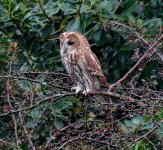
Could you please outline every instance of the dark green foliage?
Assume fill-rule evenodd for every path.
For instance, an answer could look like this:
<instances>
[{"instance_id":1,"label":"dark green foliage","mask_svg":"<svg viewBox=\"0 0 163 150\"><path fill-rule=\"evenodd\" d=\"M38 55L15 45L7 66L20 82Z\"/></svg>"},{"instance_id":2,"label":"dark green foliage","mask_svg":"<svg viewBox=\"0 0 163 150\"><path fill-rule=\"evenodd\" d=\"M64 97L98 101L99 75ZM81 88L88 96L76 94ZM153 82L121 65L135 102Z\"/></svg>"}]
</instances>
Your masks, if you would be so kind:
<instances>
[{"instance_id":1,"label":"dark green foliage","mask_svg":"<svg viewBox=\"0 0 163 150\"><path fill-rule=\"evenodd\" d=\"M69 77L59 72L66 72L61 61L60 55L59 38L60 33L67 31L77 31L86 36L91 46L92 51L96 54L100 61L108 82L112 84L125 75L128 70L135 64L144 53L160 36L163 30L163 2L160 0L146 0L142 1L134 0L33 0L0 0L0 105L0 149L21 149L25 150L33 148L30 139L34 146L39 150L49 147L49 148L84 149L88 148L93 149L97 148L106 149L119 149L129 145L131 149L140 150L153 149L155 148L160 149L162 146L161 140L163 136L163 127L161 124L152 134L137 141L135 139L141 137L152 130L163 118L163 111L161 107L163 99L163 63L162 40L156 46L156 47L131 75L125 80L124 84L117 88L115 91L145 102L149 106L146 108L138 107L128 102L124 102L117 98L109 98L108 104L100 105L97 99L93 96L76 95L69 93L73 83ZM78 139L73 141L79 135ZM129 144L134 141L133 145ZM49 140L50 145L47 146ZM13 45L16 41L16 46ZM16 140L16 133L18 137ZM47 71L52 73L46 73Z\"/></svg>"}]
</instances>

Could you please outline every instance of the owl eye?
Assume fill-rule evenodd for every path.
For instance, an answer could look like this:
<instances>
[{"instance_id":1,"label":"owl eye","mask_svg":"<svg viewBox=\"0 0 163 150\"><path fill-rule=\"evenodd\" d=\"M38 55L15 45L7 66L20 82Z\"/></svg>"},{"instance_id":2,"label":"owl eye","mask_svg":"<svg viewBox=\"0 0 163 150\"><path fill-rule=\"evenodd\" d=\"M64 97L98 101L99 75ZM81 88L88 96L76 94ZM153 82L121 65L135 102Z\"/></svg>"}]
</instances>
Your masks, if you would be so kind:
<instances>
[{"instance_id":1,"label":"owl eye","mask_svg":"<svg viewBox=\"0 0 163 150\"><path fill-rule=\"evenodd\" d=\"M74 43L74 41L68 41L67 44L69 45L73 45Z\"/></svg>"}]
</instances>

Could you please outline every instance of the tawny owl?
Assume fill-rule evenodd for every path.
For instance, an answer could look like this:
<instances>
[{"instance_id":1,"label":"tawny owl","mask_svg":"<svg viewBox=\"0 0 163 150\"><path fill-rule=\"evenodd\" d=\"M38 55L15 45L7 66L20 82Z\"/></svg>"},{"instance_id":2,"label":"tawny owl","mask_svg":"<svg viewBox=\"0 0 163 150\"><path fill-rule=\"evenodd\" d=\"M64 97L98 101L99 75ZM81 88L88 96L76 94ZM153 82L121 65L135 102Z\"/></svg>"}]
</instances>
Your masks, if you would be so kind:
<instances>
[{"instance_id":1,"label":"tawny owl","mask_svg":"<svg viewBox=\"0 0 163 150\"><path fill-rule=\"evenodd\" d=\"M102 89L102 87L108 87L106 79L102 71L100 63L98 59L95 54L91 51L90 46L86 38L81 34L77 32L65 32L60 35L60 48L61 48L60 52L62 59L67 71L70 76L74 81L76 85L76 86L71 89L76 90L76 93L80 92L80 91L86 94L89 92L97 91Z\"/></svg>"}]
</instances>

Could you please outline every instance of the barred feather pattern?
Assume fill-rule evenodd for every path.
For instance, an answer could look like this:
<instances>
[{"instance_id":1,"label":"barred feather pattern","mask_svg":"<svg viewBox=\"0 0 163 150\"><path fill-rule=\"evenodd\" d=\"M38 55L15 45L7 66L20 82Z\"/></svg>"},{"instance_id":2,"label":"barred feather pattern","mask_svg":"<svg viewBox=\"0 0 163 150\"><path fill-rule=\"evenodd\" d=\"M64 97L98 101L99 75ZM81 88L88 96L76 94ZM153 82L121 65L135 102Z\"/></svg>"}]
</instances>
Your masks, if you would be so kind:
<instances>
[{"instance_id":1,"label":"barred feather pattern","mask_svg":"<svg viewBox=\"0 0 163 150\"><path fill-rule=\"evenodd\" d=\"M106 79L102 71L100 63L98 59L95 54L91 51L89 44L86 38L81 34L77 32L65 32L60 35L60 45L61 51L60 51L62 59L63 64L64 64L66 69L70 76L73 80L76 85L76 86L71 89L76 91L76 93L77 93L81 91L85 94L102 89L102 87L108 87Z\"/></svg>"}]
</instances>

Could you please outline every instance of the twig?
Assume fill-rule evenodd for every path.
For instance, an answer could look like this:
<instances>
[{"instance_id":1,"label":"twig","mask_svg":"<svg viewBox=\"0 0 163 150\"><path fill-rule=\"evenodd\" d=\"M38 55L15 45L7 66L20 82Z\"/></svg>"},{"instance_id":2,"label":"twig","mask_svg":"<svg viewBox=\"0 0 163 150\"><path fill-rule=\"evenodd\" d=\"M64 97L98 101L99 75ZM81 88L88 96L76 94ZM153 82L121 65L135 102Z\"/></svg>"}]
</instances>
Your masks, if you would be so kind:
<instances>
[{"instance_id":1,"label":"twig","mask_svg":"<svg viewBox=\"0 0 163 150\"><path fill-rule=\"evenodd\" d=\"M0 78L3 78L10 79L8 78L13 79L26 80L33 82L35 82L45 86L47 85L53 87L62 89L67 90L68 90L70 89L62 86L56 85L52 85L54 84L44 82L37 80L35 80L30 78L15 76L10 75L4 76L0 75Z\"/></svg>"},{"instance_id":2,"label":"twig","mask_svg":"<svg viewBox=\"0 0 163 150\"><path fill-rule=\"evenodd\" d=\"M119 7L123 0L120 0L113 11L111 12L115 13Z\"/></svg>"},{"instance_id":3,"label":"twig","mask_svg":"<svg viewBox=\"0 0 163 150\"><path fill-rule=\"evenodd\" d=\"M163 62L163 55L162 55L158 52L156 52L157 56L159 57L162 62Z\"/></svg>"},{"instance_id":4,"label":"twig","mask_svg":"<svg viewBox=\"0 0 163 150\"><path fill-rule=\"evenodd\" d=\"M146 40L140 35L139 34L136 30L137 29L135 29L124 24L117 21L108 21L110 22L117 25L121 26L133 32L139 40L141 40L144 44L149 46L150 48L151 46L147 40ZM163 57L161 56L160 56L159 52L156 52L155 50L155 52L162 62L163 62ZM160 33L161 35L161 32ZM158 37L157 36L157 38L158 38Z\"/></svg>"},{"instance_id":5,"label":"twig","mask_svg":"<svg viewBox=\"0 0 163 150\"><path fill-rule=\"evenodd\" d=\"M10 110L10 111L6 113L0 114L0 117L10 115L8 114L17 113L23 111L32 109L47 101L50 99L55 98L57 98L52 100L54 101L55 99L55 101L62 97L70 95L73 95L75 93L67 93L65 94L57 94L52 96L46 97L42 100L35 104L29 107L23 108L16 110Z\"/></svg>"},{"instance_id":6,"label":"twig","mask_svg":"<svg viewBox=\"0 0 163 150\"><path fill-rule=\"evenodd\" d=\"M5 146L11 145L9 146L14 147L20 150L23 150L18 146L17 146L14 144L10 142L5 141L1 139L0 138L0 142L4 143L5 144L7 145Z\"/></svg>"},{"instance_id":7,"label":"twig","mask_svg":"<svg viewBox=\"0 0 163 150\"><path fill-rule=\"evenodd\" d=\"M154 43L143 55L131 69L119 80L115 83L110 86L109 90L112 90L119 85L121 85L122 82L126 80L131 73L135 71L135 70L140 64L148 55L148 53L152 51L154 48L155 47L156 47L158 43L163 37L163 36L162 34L156 42L154 42Z\"/></svg>"},{"instance_id":8,"label":"twig","mask_svg":"<svg viewBox=\"0 0 163 150\"><path fill-rule=\"evenodd\" d=\"M158 150L157 149L153 143L146 137L145 139L152 145L154 150Z\"/></svg>"},{"instance_id":9,"label":"twig","mask_svg":"<svg viewBox=\"0 0 163 150\"><path fill-rule=\"evenodd\" d=\"M17 113L23 111L35 108L37 106L38 106L43 103L49 100L49 99L56 98L55 100L57 100L62 97L73 95L76 95L76 93L74 92L70 93L62 94L58 94L51 96L47 97L35 104L29 107L24 108L16 110L10 110L9 112L2 114L0 114L0 118L2 116L6 116L13 113ZM109 96L121 99L122 100L135 103L139 104L141 106L145 107L146 105L142 102L137 101L137 100L132 98L128 96L120 95L120 94L107 91L108 92L90 92L87 94L94 95L100 95Z\"/></svg>"},{"instance_id":10,"label":"twig","mask_svg":"<svg viewBox=\"0 0 163 150\"><path fill-rule=\"evenodd\" d=\"M59 130L59 133L57 132L49 138L49 139L46 143L45 147L43 148L47 149L52 140L54 140L57 135L61 132L66 130L67 129L72 126L74 126L79 122L75 122L75 123L69 125Z\"/></svg>"},{"instance_id":11,"label":"twig","mask_svg":"<svg viewBox=\"0 0 163 150\"><path fill-rule=\"evenodd\" d=\"M142 102L138 101L137 100L132 98L128 96L123 95L113 92L107 91L105 92L90 92L87 94L96 95L97 94L98 96L98 94L106 96L114 97L115 98L119 98L121 100L135 103L139 104L139 105L144 107L147 105Z\"/></svg>"},{"instance_id":12,"label":"twig","mask_svg":"<svg viewBox=\"0 0 163 150\"><path fill-rule=\"evenodd\" d=\"M23 129L26 135L31 146L32 150L36 150L36 148L33 143L30 136L29 137L28 132L24 124L23 125L23 121L21 113L19 111L19 115L20 121L23 127Z\"/></svg>"},{"instance_id":13,"label":"twig","mask_svg":"<svg viewBox=\"0 0 163 150\"><path fill-rule=\"evenodd\" d=\"M19 147L19 143L21 143L19 141L17 127L17 123L16 119L15 114L12 113L12 118L14 125L14 131L16 143L17 147ZM10 92L11 90L10 81L11 80L7 79L6 87L7 93L7 100L9 105L12 110L13 108L13 107L10 100ZM14 52L12 58L11 57L11 62L9 62L9 76L11 74L13 62L15 58L16 54L16 47L16 46L12 48L14 48Z\"/></svg>"},{"instance_id":14,"label":"twig","mask_svg":"<svg viewBox=\"0 0 163 150\"><path fill-rule=\"evenodd\" d=\"M63 144L61 144L63 145L59 147L58 150L61 150L63 148L69 143L76 140L81 140L85 138L83 137L75 137L77 138L73 138L69 140Z\"/></svg>"},{"instance_id":15,"label":"twig","mask_svg":"<svg viewBox=\"0 0 163 150\"><path fill-rule=\"evenodd\" d=\"M86 137L87 140L89 140L103 144L108 145L109 145L109 143L104 141L101 141L99 140Z\"/></svg>"},{"instance_id":16,"label":"twig","mask_svg":"<svg viewBox=\"0 0 163 150\"><path fill-rule=\"evenodd\" d=\"M163 122L163 120L159 123L148 132L135 140L133 144L133 142L123 148L122 150L125 150L131 147L132 146L137 142L141 140L146 138L146 137L152 133L157 129L159 128L157 127L160 127Z\"/></svg>"},{"instance_id":17,"label":"twig","mask_svg":"<svg viewBox=\"0 0 163 150\"><path fill-rule=\"evenodd\" d=\"M52 140L55 140L56 136L60 134L62 132L71 127L73 127L78 124L89 122L102 122L99 120L88 120L86 121L81 121L73 123L70 124L58 130L58 132L54 132L56 133L50 137L48 141L47 141L45 146L44 149L47 149Z\"/></svg>"},{"instance_id":18,"label":"twig","mask_svg":"<svg viewBox=\"0 0 163 150\"><path fill-rule=\"evenodd\" d=\"M37 74L50 75L57 75L62 76L71 77L67 74L66 74L59 72L47 72L49 71L45 72L36 72L30 71L28 72L23 72L18 74L18 75L21 74L36 74L37 76Z\"/></svg>"}]
</instances>

